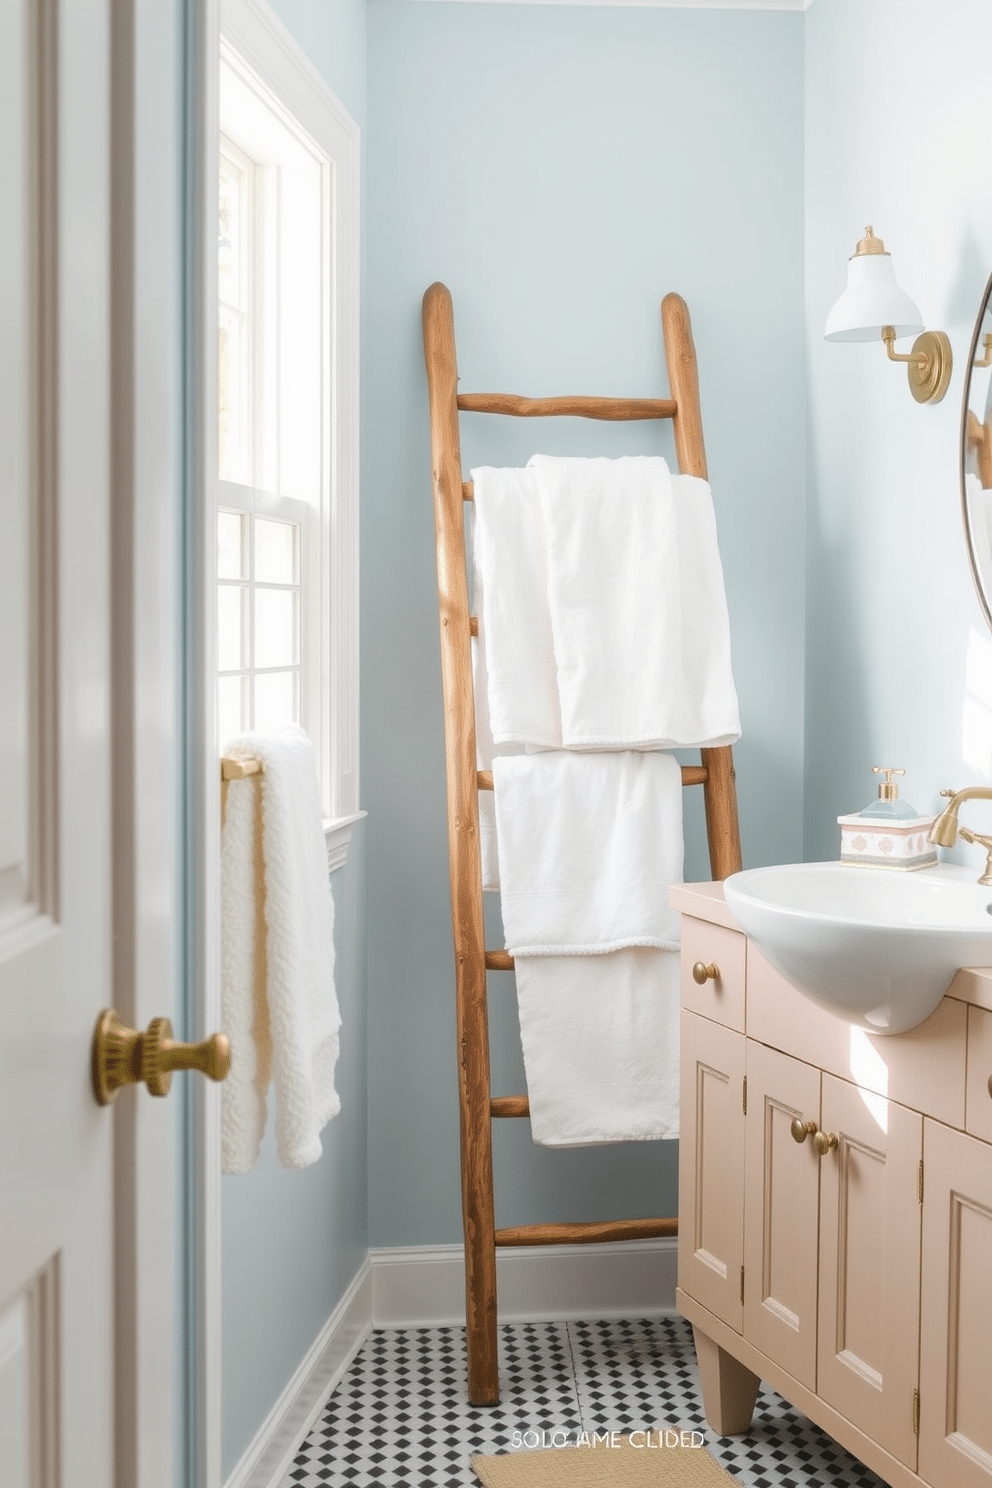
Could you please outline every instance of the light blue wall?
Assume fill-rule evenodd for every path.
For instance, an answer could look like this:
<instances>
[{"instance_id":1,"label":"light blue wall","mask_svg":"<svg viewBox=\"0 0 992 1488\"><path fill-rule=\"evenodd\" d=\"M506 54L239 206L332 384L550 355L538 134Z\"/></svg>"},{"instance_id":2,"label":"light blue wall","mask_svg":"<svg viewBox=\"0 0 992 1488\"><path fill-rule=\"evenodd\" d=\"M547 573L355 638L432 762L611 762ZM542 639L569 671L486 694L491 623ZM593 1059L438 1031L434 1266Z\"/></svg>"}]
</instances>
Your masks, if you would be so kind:
<instances>
[{"instance_id":1,"label":"light blue wall","mask_svg":"<svg viewBox=\"0 0 992 1488\"><path fill-rule=\"evenodd\" d=\"M986 0L816 0L806 17L806 172L809 446L807 665L806 856L813 859L837 854L836 814L859 808L873 796L872 764L906 766L905 795L922 811L939 807L939 788L984 778L988 774L989 738L963 726L968 691L983 693L986 718L992 698L988 635L970 581L959 510L958 443L964 368L979 298L992 264L992 200L985 149L992 11ZM956 363L949 391L940 405L920 408L910 397L904 368L888 364L882 346L823 343L823 323L830 305L844 287L846 262L867 223L884 239L901 286L917 301L927 326L946 329Z\"/></svg>"},{"instance_id":2,"label":"light blue wall","mask_svg":"<svg viewBox=\"0 0 992 1488\"><path fill-rule=\"evenodd\" d=\"M367 1206L366 949L365 866L366 824L356 825L346 865L331 877L335 901L336 986L342 1013L341 1054L336 1079L342 1110L323 1132L324 1155L316 1165L302 1172L286 1171L278 1163L270 1126L258 1164L247 1175L224 1178L222 1188L222 1452L224 1477L232 1471L362 1264L368 1249ZM365 0L271 0L272 8L361 128L366 114Z\"/></svg>"},{"instance_id":3,"label":"light blue wall","mask_svg":"<svg viewBox=\"0 0 992 1488\"><path fill-rule=\"evenodd\" d=\"M369 820L370 1214L373 1245L417 1245L460 1240L455 1044L433 518L419 305L426 286L441 278L454 296L462 387L661 395L666 388L658 303L673 288L688 299L696 336L711 480L718 512L745 734L737 753L745 851L750 862L795 858L801 851L804 647L803 224L803 16L770 12L427 3L370 0L368 13L367 264L363 426L363 776ZM526 1123L499 1123L496 1131L497 1205L502 1222L674 1212L676 1152L673 1143L551 1154L533 1148ZM614 453L667 449L654 426L488 426L463 418L463 462L517 463L535 450ZM515 1017L508 992L492 997L494 1090L522 1091ZM687 871L708 878L704 854L695 850Z\"/></svg>"},{"instance_id":4,"label":"light blue wall","mask_svg":"<svg viewBox=\"0 0 992 1488\"><path fill-rule=\"evenodd\" d=\"M366 118L366 0L269 0L270 6L320 73L354 120L362 127Z\"/></svg>"}]
</instances>

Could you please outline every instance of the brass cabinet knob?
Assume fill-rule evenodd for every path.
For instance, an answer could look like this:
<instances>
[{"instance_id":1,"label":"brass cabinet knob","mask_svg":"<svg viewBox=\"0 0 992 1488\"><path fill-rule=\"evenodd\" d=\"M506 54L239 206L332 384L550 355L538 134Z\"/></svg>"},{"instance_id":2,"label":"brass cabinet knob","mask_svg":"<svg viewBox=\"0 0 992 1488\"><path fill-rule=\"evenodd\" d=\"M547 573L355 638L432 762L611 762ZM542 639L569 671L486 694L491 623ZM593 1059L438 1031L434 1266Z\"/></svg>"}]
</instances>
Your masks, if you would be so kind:
<instances>
[{"instance_id":1,"label":"brass cabinet knob","mask_svg":"<svg viewBox=\"0 0 992 1488\"><path fill-rule=\"evenodd\" d=\"M230 1044L225 1035L218 1033L196 1045L173 1042L171 1021L164 1017L153 1019L144 1033L125 1027L114 1010L104 1010L98 1018L92 1043L92 1082L96 1100L101 1106L112 1103L120 1089L129 1084L144 1081L151 1095L164 1096L169 1092L173 1070L196 1069L216 1081L224 1081L230 1069L231 1059Z\"/></svg>"},{"instance_id":2,"label":"brass cabinet knob","mask_svg":"<svg viewBox=\"0 0 992 1488\"><path fill-rule=\"evenodd\" d=\"M825 1156L828 1152L836 1149L839 1144L838 1135L818 1130L813 1137L813 1145L815 1150L820 1157Z\"/></svg>"},{"instance_id":3,"label":"brass cabinet knob","mask_svg":"<svg viewBox=\"0 0 992 1488\"><path fill-rule=\"evenodd\" d=\"M796 1143L802 1144L807 1137L817 1132L817 1123L812 1120L803 1121L799 1116L792 1121L790 1128L791 1134Z\"/></svg>"},{"instance_id":4,"label":"brass cabinet knob","mask_svg":"<svg viewBox=\"0 0 992 1488\"><path fill-rule=\"evenodd\" d=\"M694 964L692 968L692 976L697 984L704 985L708 979L716 980L720 977L719 969L715 963L706 964L700 961Z\"/></svg>"}]
</instances>

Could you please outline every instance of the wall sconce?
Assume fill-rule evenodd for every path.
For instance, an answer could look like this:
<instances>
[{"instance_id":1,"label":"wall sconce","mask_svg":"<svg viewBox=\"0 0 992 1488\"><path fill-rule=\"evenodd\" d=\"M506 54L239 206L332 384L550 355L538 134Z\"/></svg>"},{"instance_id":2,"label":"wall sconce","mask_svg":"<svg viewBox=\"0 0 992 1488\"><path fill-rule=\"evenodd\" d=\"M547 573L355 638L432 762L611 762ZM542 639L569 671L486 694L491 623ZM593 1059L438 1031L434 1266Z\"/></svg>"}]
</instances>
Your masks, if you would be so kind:
<instances>
[{"instance_id":1,"label":"wall sconce","mask_svg":"<svg viewBox=\"0 0 992 1488\"><path fill-rule=\"evenodd\" d=\"M940 401L947 389L952 369L952 353L947 335L941 331L924 331L919 309L896 283L889 253L869 225L848 264L847 288L829 311L823 337L829 341L868 341L880 336L885 343L889 360L906 363L910 389L916 402L927 403ZM921 332L908 355L898 354L893 349L895 338Z\"/></svg>"}]
</instances>

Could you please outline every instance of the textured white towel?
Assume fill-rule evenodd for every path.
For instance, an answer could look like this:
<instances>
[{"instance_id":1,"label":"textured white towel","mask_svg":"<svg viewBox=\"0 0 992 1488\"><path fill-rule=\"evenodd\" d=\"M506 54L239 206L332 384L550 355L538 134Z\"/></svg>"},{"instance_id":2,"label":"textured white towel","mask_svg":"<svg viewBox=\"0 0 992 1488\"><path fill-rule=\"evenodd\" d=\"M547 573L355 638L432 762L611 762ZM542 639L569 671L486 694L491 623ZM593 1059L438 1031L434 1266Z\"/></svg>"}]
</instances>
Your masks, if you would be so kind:
<instances>
[{"instance_id":1,"label":"textured white towel","mask_svg":"<svg viewBox=\"0 0 992 1488\"><path fill-rule=\"evenodd\" d=\"M668 885L681 881L683 856L681 771L673 755L666 753L619 752L596 754L556 751L496 758L493 768L502 913L506 947L515 956L597 955L635 945L676 950L679 943L679 916L668 905Z\"/></svg>"},{"instance_id":2,"label":"textured white towel","mask_svg":"<svg viewBox=\"0 0 992 1488\"><path fill-rule=\"evenodd\" d=\"M221 1089L222 1169L228 1173L245 1173L257 1159L267 1117L266 1093L271 1081L272 1056L266 993L265 938L261 909L264 899L261 834L261 779L258 775L227 784L221 848L221 921L222 1025L232 1045L231 1069Z\"/></svg>"},{"instance_id":3,"label":"textured white towel","mask_svg":"<svg viewBox=\"0 0 992 1488\"><path fill-rule=\"evenodd\" d=\"M533 1140L552 1147L575 1147L610 1142L678 1137L679 1131L679 956L672 951L633 948L596 956L518 958L516 965L517 991Z\"/></svg>"},{"instance_id":4,"label":"textured white towel","mask_svg":"<svg viewBox=\"0 0 992 1488\"><path fill-rule=\"evenodd\" d=\"M564 747L577 749L650 748L729 744L740 736L738 705L730 667L729 625L710 487L696 477L672 477L663 458L575 459L534 456L528 465L539 490L546 544L549 603Z\"/></svg>"},{"instance_id":5,"label":"textured white towel","mask_svg":"<svg viewBox=\"0 0 992 1488\"><path fill-rule=\"evenodd\" d=\"M246 734L226 745L230 757L260 759L262 775L229 783L222 846L222 1021L232 1044L232 1070L222 1089L222 1164L226 1172L244 1172L256 1160L265 1120L265 1095L270 1073L275 1086L277 1151L285 1167L305 1167L321 1156L320 1130L341 1107L333 1082L339 1047L340 1016L334 985L334 916L313 747L303 730L293 727L266 734Z\"/></svg>"}]
</instances>

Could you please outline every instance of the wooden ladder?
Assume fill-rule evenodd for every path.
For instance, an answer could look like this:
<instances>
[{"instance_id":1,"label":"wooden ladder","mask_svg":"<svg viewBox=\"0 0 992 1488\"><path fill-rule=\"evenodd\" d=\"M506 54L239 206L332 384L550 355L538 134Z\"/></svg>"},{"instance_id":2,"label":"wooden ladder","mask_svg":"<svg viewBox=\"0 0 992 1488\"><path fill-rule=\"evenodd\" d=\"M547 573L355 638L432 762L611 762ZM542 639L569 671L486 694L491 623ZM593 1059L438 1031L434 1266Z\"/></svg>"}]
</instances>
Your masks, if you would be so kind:
<instances>
[{"instance_id":1,"label":"wooden ladder","mask_svg":"<svg viewBox=\"0 0 992 1488\"><path fill-rule=\"evenodd\" d=\"M460 410L527 417L562 415L607 420L672 419L679 471L706 479L707 471L699 405L697 369L688 310L681 296L669 293L662 302L661 315L671 395L668 399L565 397L534 399L508 394L459 394L451 295L442 283L433 283L423 298L423 328L430 411L444 709L449 849L455 971L469 1400L478 1405L498 1402L496 1247L633 1240L678 1234L678 1217L581 1223L527 1225L500 1229L495 1227L491 1119L529 1116L527 1096L491 1096L486 972L513 970L513 959L506 951L485 948L478 791L492 788L492 773L477 770L471 642L479 627L469 608L463 513L464 503L473 499L472 483L462 480L458 415ZM682 784L703 786L712 878L721 879L742 867L732 752L727 746L701 749L701 764L682 767Z\"/></svg>"}]
</instances>

